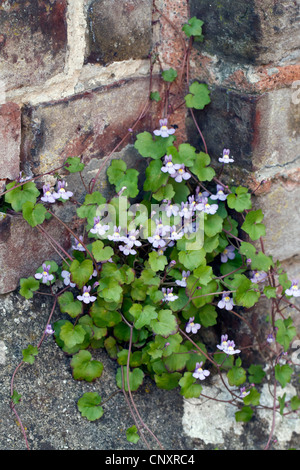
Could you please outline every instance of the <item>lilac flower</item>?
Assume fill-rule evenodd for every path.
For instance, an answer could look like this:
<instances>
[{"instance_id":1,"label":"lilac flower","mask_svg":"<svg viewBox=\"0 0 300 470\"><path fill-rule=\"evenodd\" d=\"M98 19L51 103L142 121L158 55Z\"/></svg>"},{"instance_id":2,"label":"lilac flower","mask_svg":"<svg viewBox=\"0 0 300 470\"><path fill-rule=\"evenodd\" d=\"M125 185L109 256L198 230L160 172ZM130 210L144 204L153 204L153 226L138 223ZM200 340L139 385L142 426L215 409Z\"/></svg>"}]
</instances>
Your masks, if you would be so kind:
<instances>
[{"instance_id":1,"label":"lilac flower","mask_svg":"<svg viewBox=\"0 0 300 470\"><path fill-rule=\"evenodd\" d=\"M85 251L85 249L82 244L81 242L83 242L83 237L81 236L79 236L79 242L76 238L74 241L74 243L76 244L72 245L72 249L74 250L81 251Z\"/></svg>"},{"instance_id":2,"label":"lilac flower","mask_svg":"<svg viewBox=\"0 0 300 470\"><path fill-rule=\"evenodd\" d=\"M61 277L62 276L64 280L64 284L67 286L70 285L70 287L75 287L76 285L76 284L71 282L70 277L71 276L70 272L69 272L65 270L64 269L61 273Z\"/></svg>"},{"instance_id":3,"label":"lilac flower","mask_svg":"<svg viewBox=\"0 0 300 470\"><path fill-rule=\"evenodd\" d=\"M221 262L224 263L228 261L229 258L231 260L235 258L235 247L231 245L228 245L221 254Z\"/></svg>"},{"instance_id":4,"label":"lilac flower","mask_svg":"<svg viewBox=\"0 0 300 470\"><path fill-rule=\"evenodd\" d=\"M49 271L51 267L51 265L46 265L44 262L42 265L43 270L42 273L36 273L35 276L36 279L42 279L42 283L47 283L48 281L52 281L54 278L55 277L51 274L49 274Z\"/></svg>"},{"instance_id":5,"label":"lilac flower","mask_svg":"<svg viewBox=\"0 0 300 470\"><path fill-rule=\"evenodd\" d=\"M157 231L156 231L154 235L149 237L148 236L148 241L151 243L154 248L161 248L165 247L166 243L165 241Z\"/></svg>"},{"instance_id":6,"label":"lilac flower","mask_svg":"<svg viewBox=\"0 0 300 470\"><path fill-rule=\"evenodd\" d=\"M194 377L198 379L203 380L210 375L210 372L207 370L203 370L202 368L203 362L199 362L201 363L196 363L196 365L193 375L192 373L193 377Z\"/></svg>"},{"instance_id":7,"label":"lilac flower","mask_svg":"<svg viewBox=\"0 0 300 470\"><path fill-rule=\"evenodd\" d=\"M42 201L45 202L52 203L56 202L56 199L54 195L51 191L50 189L50 185L48 184L44 185L43 186L43 195L41 198Z\"/></svg>"},{"instance_id":8,"label":"lilac flower","mask_svg":"<svg viewBox=\"0 0 300 470\"><path fill-rule=\"evenodd\" d=\"M170 231L170 226L166 225L164 225L161 218L159 220L155 220L156 226L156 232L160 234L162 236L166 236Z\"/></svg>"},{"instance_id":9,"label":"lilac flower","mask_svg":"<svg viewBox=\"0 0 300 470\"><path fill-rule=\"evenodd\" d=\"M226 200L228 195L224 193L223 188L224 190L223 186L219 185L217 185L217 191L216 195L212 195L209 197L213 200L219 200L223 201Z\"/></svg>"},{"instance_id":10,"label":"lilac flower","mask_svg":"<svg viewBox=\"0 0 300 470\"><path fill-rule=\"evenodd\" d=\"M267 277L267 273L266 273L262 271L254 271L252 274L252 278L250 279L252 283L256 283L265 281Z\"/></svg>"},{"instance_id":11,"label":"lilac flower","mask_svg":"<svg viewBox=\"0 0 300 470\"><path fill-rule=\"evenodd\" d=\"M228 340L228 336L227 334L221 336L221 344L216 346L218 347L217 348L229 355L237 354L240 353L240 350L236 349L235 351L235 345L234 341Z\"/></svg>"},{"instance_id":12,"label":"lilac flower","mask_svg":"<svg viewBox=\"0 0 300 470\"><path fill-rule=\"evenodd\" d=\"M107 238L112 241L119 242L123 242L125 237L121 235L121 227L118 227L114 226L114 231L112 235L108 235Z\"/></svg>"},{"instance_id":13,"label":"lilac flower","mask_svg":"<svg viewBox=\"0 0 300 470\"><path fill-rule=\"evenodd\" d=\"M300 293L299 284L297 280L292 280L291 286L290 288L285 290L285 294L289 296L298 297L300 297Z\"/></svg>"},{"instance_id":14,"label":"lilac flower","mask_svg":"<svg viewBox=\"0 0 300 470\"><path fill-rule=\"evenodd\" d=\"M198 202L202 202L203 200L203 198L208 198L210 195L208 191L201 192L199 186L197 186L195 193L196 195L195 200Z\"/></svg>"},{"instance_id":15,"label":"lilac flower","mask_svg":"<svg viewBox=\"0 0 300 470\"><path fill-rule=\"evenodd\" d=\"M273 334L268 334L266 342L267 341L269 343L270 343L274 342L274 338Z\"/></svg>"},{"instance_id":16,"label":"lilac flower","mask_svg":"<svg viewBox=\"0 0 300 470\"><path fill-rule=\"evenodd\" d=\"M175 225L172 228L171 226L170 236L166 239L174 241L177 240L178 240L182 238L183 234L182 232L178 232Z\"/></svg>"},{"instance_id":17,"label":"lilac flower","mask_svg":"<svg viewBox=\"0 0 300 470\"><path fill-rule=\"evenodd\" d=\"M46 327L45 332L45 334L50 335L54 334L54 330L52 328L50 324L49 323Z\"/></svg>"},{"instance_id":18,"label":"lilac flower","mask_svg":"<svg viewBox=\"0 0 300 470\"><path fill-rule=\"evenodd\" d=\"M56 199L61 198L64 200L68 200L69 198L73 196L73 192L65 190L66 182L64 181L58 181L58 190L53 195Z\"/></svg>"},{"instance_id":19,"label":"lilac flower","mask_svg":"<svg viewBox=\"0 0 300 470\"><path fill-rule=\"evenodd\" d=\"M83 293L82 295L78 295L77 298L78 300L82 301L87 304L96 300L96 296L91 296L90 294L91 286L84 286L83 289Z\"/></svg>"},{"instance_id":20,"label":"lilac flower","mask_svg":"<svg viewBox=\"0 0 300 470\"><path fill-rule=\"evenodd\" d=\"M177 280L175 281L177 285L181 286L182 287L186 287L187 285L186 280L188 276L189 278L190 272L191 271L183 271L182 274L182 278L181 280Z\"/></svg>"},{"instance_id":21,"label":"lilac flower","mask_svg":"<svg viewBox=\"0 0 300 470\"><path fill-rule=\"evenodd\" d=\"M168 204L164 207L167 217L170 218L172 216L177 216L179 211L179 206L176 204L172 204L171 201L168 201Z\"/></svg>"},{"instance_id":22,"label":"lilac flower","mask_svg":"<svg viewBox=\"0 0 300 470\"><path fill-rule=\"evenodd\" d=\"M232 298L226 293L225 292L222 296L222 298L218 303L218 307L221 309L225 308L227 310L231 310L233 307L234 306Z\"/></svg>"},{"instance_id":23,"label":"lilac flower","mask_svg":"<svg viewBox=\"0 0 300 470\"><path fill-rule=\"evenodd\" d=\"M154 133L156 136L160 136L165 138L170 136L168 135L170 135L175 133L175 129L171 128L170 129L167 127L168 123L168 121L166 118L164 119L159 120L160 128L159 130L154 130Z\"/></svg>"},{"instance_id":24,"label":"lilac flower","mask_svg":"<svg viewBox=\"0 0 300 470\"><path fill-rule=\"evenodd\" d=\"M119 247L120 251L122 251L125 256L127 256L131 254L134 255L138 252L128 245L122 246L124 245L120 245Z\"/></svg>"},{"instance_id":25,"label":"lilac flower","mask_svg":"<svg viewBox=\"0 0 300 470\"><path fill-rule=\"evenodd\" d=\"M190 179L191 175L190 173L185 170L185 166L182 164L176 164L175 163L174 168L176 171L176 173L175 174L171 174L172 177L174 177L176 182L183 182L181 181Z\"/></svg>"},{"instance_id":26,"label":"lilac flower","mask_svg":"<svg viewBox=\"0 0 300 470\"><path fill-rule=\"evenodd\" d=\"M94 227L89 231L93 234L95 234L99 236L103 236L109 229L110 228L109 225L102 225L100 222L100 216L96 216L98 217L94 217Z\"/></svg>"},{"instance_id":27,"label":"lilac flower","mask_svg":"<svg viewBox=\"0 0 300 470\"><path fill-rule=\"evenodd\" d=\"M218 208L218 204L209 204L207 198L203 198L202 200L203 201L198 204L197 203L196 209L208 214L214 214L217 212Z\"/></svg>"},{"instance_id":28,"label":"lilac flower","mask_svg":"<svg viewBox=\"0 0 300 470\"><path fill-rule=\"evenodd\" d=\"M163 301L167 302L174 301L179 297L173 294L173 288L162 288L162 291L164 296L162 300Z\"/></svg>"},{"instance_id":29,"label":"lilac flower","mask_svg":"<svg viewBox=\"0 0 300 470\"><path fill-rule=\"evenodd\" d=\"M187 219L191 218L193 215L193 209L190 208L188 203L183 203L182 201L181 205L181 209L178 214L179 215Z\"/></svg>"},{"instance_id":30,"label":"lilac flower","mask_svg":"<svg viewBox=\"0 0 300 470\"><path fill-rule=\"evenodd\" d=\"M21 183L27 181L31 179L31 177L30 176L26 176L23 172L22 170L20 173L19 171L19 177L17 181Z\"/></svg>"},{"instance_id":31,"label":"lilac flower","mask_svg":"<svg viewBox=\"0 0 300 470\"><path fill-rule=\"evenodd\" d=\"M164 166L161 167L161 171L165 173L169 173L171 176L175 176L176 172L175 166L172 161L172 155L167 156L167 154L164 158Z\"/></svg>"},{"instance_id":32,"label":"lilac flower","mask_svg":"<svg viewBox=\"0 0 300 470\"><path fill-rule=\"evenodd\" d=\"M202 326L198 323L194 323L194 317L191 317L186 325L186 327L185 329L187 333L191 333L196 334L197 332L201 327Z\"/></svg>"},{"instance_id":33,"label":"lilac flower","mask_svg":"<svg viewBox=\"0 0 300 470\"><path fill-rule=\"evenodd\" d=\"M242 398L243 398L250 394L250 391L246 391L245 387L241 387L243 388L240 388L240 393L239 397Z\"/></svg>"},{"instance_id":34,"label":"lilac flower","mask_svg":"<svg viewBox=\"0 0 300 470\"><path fill-rule=\"evenodd\" d=\"M138 230L132 230L128 233L127 237L124 237L123 242L128 246L126 247L131 248L134 246L140 247L143 244L137 239L139 232Z\"/></svg>"},{"instance_id":35,"label":"lilac flower","mask_svg":"<svg viewBox=\"0 0 300 470\"><path fill-rule=\"evenodd\" d=\"M229 149L225 149L223 150L223 154L222 158L219 158L219 161L225 163L235 162L233 158L230 158L230 151Z\"/></svg>"}]
</instances>

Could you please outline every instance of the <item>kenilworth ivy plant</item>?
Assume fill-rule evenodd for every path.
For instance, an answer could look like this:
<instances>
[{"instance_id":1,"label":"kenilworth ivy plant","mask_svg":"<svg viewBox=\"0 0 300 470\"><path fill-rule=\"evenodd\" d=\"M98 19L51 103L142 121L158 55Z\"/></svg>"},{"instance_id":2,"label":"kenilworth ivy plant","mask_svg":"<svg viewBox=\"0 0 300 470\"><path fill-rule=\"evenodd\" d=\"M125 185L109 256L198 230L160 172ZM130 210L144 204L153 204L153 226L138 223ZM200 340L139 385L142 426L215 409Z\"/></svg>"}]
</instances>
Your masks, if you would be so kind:
<instances>
[{"instance_id":1,"label":"kenilworth ivy plant","mask_svg":"<svg viewBox=\"0 0 300 470\"><path fill-rule=\"evenodd\" d=\"M67 253L56 241L57 250L61 252L61 264L47 259L31 276L20 280L20 294L27 299L47 293L54 296L53 308L42 335L53 335L58 346L69 356L74 379L100 384L104 365L93 357L93 352L101 347L116 363L116 391L121 391L133 401L133 392L137 392L148 375L160 389L176 389L185 398L201 398L203 380L210 384L211 377L219 374L231 395L230 404L236 407L236 421L248 422L261 407L259 387L268 380L266 365L271 369L271 385L278 382L284 388L291 380L294 371L290 355L296 331L291 317L285 315L285 306L293 306L293 299L300 296L298 284L290 281L278 262L264 251L263 238L266 232L262 210L253 208L253 193L241 185L226 186L218 177L209 154L187 143L176 144L176 131L169 123L167 113L157 119L157 128L136 134L134 147L147 162L142 191L138 187L139 171L128 167L123 160L112 159L107 171L107 178L115 195L108 200L94 188L94 179L82 204L77 203L77 217L82 221L80 234L72 232L73 246ZM38 177L26 179L20 174L20 179L9 183L3 196L7 207L22 214L29 225L42 229L44 220L58 216L52 210L53 205L74 202L74 196L59 175L56 189L44 184L42 190L37 185ZM239 331L230 336L224 318L220 327L219 318L222 312L237 316L241 322L245 321L252 341L251 347L260 352L261 360L247 367L243 363L243 348L239 343ZM100 419L106 409L101 397L96 391L83 394L77 403L78 409L84 418L93 421ZM240 311L253 308L263 296L270 301L270 313L265 315L266 335L264 340ZM211 102L208 85L193 81L184 96L184 103L190 112L203 108ZM270 408L270 420L277 414L298 413L300 398L295 396L289 401L277 396L274 388L274 407ZM139 416L134 414L134 423L125 433L128 440L135 443L142 438L148 447L145 430L163 447ZM182 29L189 42L186 52L190 50L193 40L202 40L202 21L192 18ZM204 344L200 337L204 329L214 329L218 324L222 333L218 344ZM78 156L66 159L63 169L70 174L84 171L84 164ZM220 155L212 158L222 163L222 172L235 163L229 149L220 149ZM22 363L34 364L42 341L37 346L31 345L24 349ZM161 73L170 98L170 87L183 74L171 69ZM16 407L21 397L11 381L11 405L18 418ZM52 315L57 304L64 316L53 324ZM148 102L163 100L158 91L151 91Z\"/></svg>"}]
</instances>

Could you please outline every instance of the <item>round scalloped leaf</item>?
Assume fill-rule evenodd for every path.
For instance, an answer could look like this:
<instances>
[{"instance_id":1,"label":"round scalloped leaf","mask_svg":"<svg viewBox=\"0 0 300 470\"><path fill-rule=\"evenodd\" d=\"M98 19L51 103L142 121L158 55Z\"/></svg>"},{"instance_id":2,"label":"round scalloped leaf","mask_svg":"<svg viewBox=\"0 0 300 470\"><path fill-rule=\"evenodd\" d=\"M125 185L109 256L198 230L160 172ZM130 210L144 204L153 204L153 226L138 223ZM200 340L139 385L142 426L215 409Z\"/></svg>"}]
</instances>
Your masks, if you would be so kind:
<instances>
[{"instance_id":1,"label":"round scalloped leaf","mask_svg":"<svg viewBox=\"0 0 300 470\"><path fill-rule=\"evenodd\" d=\"M97 392L87 392L78 400L77 405L78 409L83 417L86 417L90 421L95 421L101 417L104 413L103 408L99 406L101 402L101 398Z\"/></svg>"}]
</instances>

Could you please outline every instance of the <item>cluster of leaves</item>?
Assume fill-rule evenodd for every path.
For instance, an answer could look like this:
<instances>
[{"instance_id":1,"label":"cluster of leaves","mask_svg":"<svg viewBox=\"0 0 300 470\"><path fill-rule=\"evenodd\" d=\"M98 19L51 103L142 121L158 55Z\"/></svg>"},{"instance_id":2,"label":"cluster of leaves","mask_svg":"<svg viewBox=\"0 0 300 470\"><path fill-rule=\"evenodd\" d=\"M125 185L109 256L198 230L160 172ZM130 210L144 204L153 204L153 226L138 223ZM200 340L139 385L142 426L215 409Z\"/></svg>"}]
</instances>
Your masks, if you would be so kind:
<instances>
[{"instance_id":1,"label":"cluster of leaves","mask_svg":"<svg viewBox=\"0 0 300 470\"><path fill-rule=\"evenodd\" d=\"M57 297L60 310L66 316L53 324L56 342L65 353L71 356L71 366L74 379L91 382L101 378L104 364L93 358L93 351L102 347L117 364L116 384L119 389L137 391L143 383L145 376L151 377L159 388L168 390L177 388L185 398L200 397L202 390L201 384L193 374L197 364L201 363L213 373L225 373L230 387L239 387L253 384L248 395L239 399L242 407L236 414L236 421L248 421L261 400L256 386L264 381L266 375L262 366L253 364L247 369L242 366L242 359L208 347L195 335L192 342L184 327L191 317L204 329L217 326L219 313L218 302L224 291L231 292L234 308L248 309L254 306L262 295L271 300L277 297L278 288L284 291L290 284L276 262L252 244L266 234L262 211L253 209L251 195L246 187L223 187L228 199L219 202L216 213L202 213L202 245L196 249L192 247L191 234L186 232L176 243L167 245L162 252L149 243L145 227L154 228L159 217L151 212L151 207L168 203L175 205L186 204L199 188L213 195L216 187L216 173L209 155L184 142L177 146L175 134L164 137L148 132L141 132L136 136L135 149L149 162L143 180L143 189L139 190L139 171L129 168L122 160L112 160L106 177L117 195L108 201L97 191L86 195L84 202L77 208L77 216L85 222L84 250L73 249L70 263L64 261L61 266L52 261L44 261L54 278L46 284L51 287L58 281L63 281L62 272L68 270L73 287L65 287ZM125 256L118 243L90 232L99 213L99 207L109 203L114 209L116 218L115 225L119 227L126 211L126 231L137 230L145 235L136 254ZM13 182L8 184L5 199L17 213L21 211L31 227L41 224L51 216L45 204L37 200L41 194L33 181L21 185ZM270 328L276 335L276 342L282 352L287 352L296 334L291 318L270 322ZM78 403L78 410L89 420L93 421L102 417L101 397L96 393L85 393ZM190 85L185 101L188 108L203 109L210 101L208 86L196 81ZM178 182L167 172L162 172L163 158L172 155L172 163L184 166L191 176L189 180ZM42 285L42 280L32 276L20 280L20 293L27 299L32 298ZM292 366L275 362L275 376L283 388L291 381ZM184 29L186 35L202 41L201 20L191 19ZM77 156L67 160L65 168L71 173L84 170L84 165ZM97 300L86 304L77 298L84 287L89 287ZM23 362L33 363L38 349L30 345L23 352ZM262 284L251 282L251 272L265 272L267 281ZM220 258L229 245L235 248L235 257L222 263ZM163 289L172 287L177 300L165 301ZM163 74L163 80L170 82L176 80L177 74L171 69ZM133 442L138 440L137 430L134 426L127 431L127 438ZM137 197L139 206L149 211L132 212L132 204ZM184 288L176 283L185 271L189 271ZM295 396L290 403L293 410L299 408L299 400ZM171 226L182 222L180 216L173 216ZM283 410L285 401L282 396L279 409ZM120 208L120 190L125 204ZM241 227L236 221L243 217ZM208 205L213 202L208 196ZM277 282L272 282L277 273Z\"/></svg>"}]
</instances>

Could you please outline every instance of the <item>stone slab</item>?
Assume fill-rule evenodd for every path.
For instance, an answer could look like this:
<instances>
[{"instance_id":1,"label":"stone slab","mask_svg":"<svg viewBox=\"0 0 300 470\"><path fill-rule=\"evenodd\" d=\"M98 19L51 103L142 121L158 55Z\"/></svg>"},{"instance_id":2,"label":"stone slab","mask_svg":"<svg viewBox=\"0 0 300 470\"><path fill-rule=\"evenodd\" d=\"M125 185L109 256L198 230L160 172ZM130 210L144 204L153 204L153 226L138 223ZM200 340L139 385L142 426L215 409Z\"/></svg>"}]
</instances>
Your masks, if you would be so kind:
<instances>
[{"instance_id":1,"label":"stone slab","mask_svg":"<svg viewBox=\"0 0 300 470\"><path fill-rule=\"evenodd\" d=\"M19 176L21 135L21 111L19 105L9 102L4 104L0 105L0 139L1 143L0 148L0 180L10 179L13 180Z\"/></svg>"}]
</instances>

